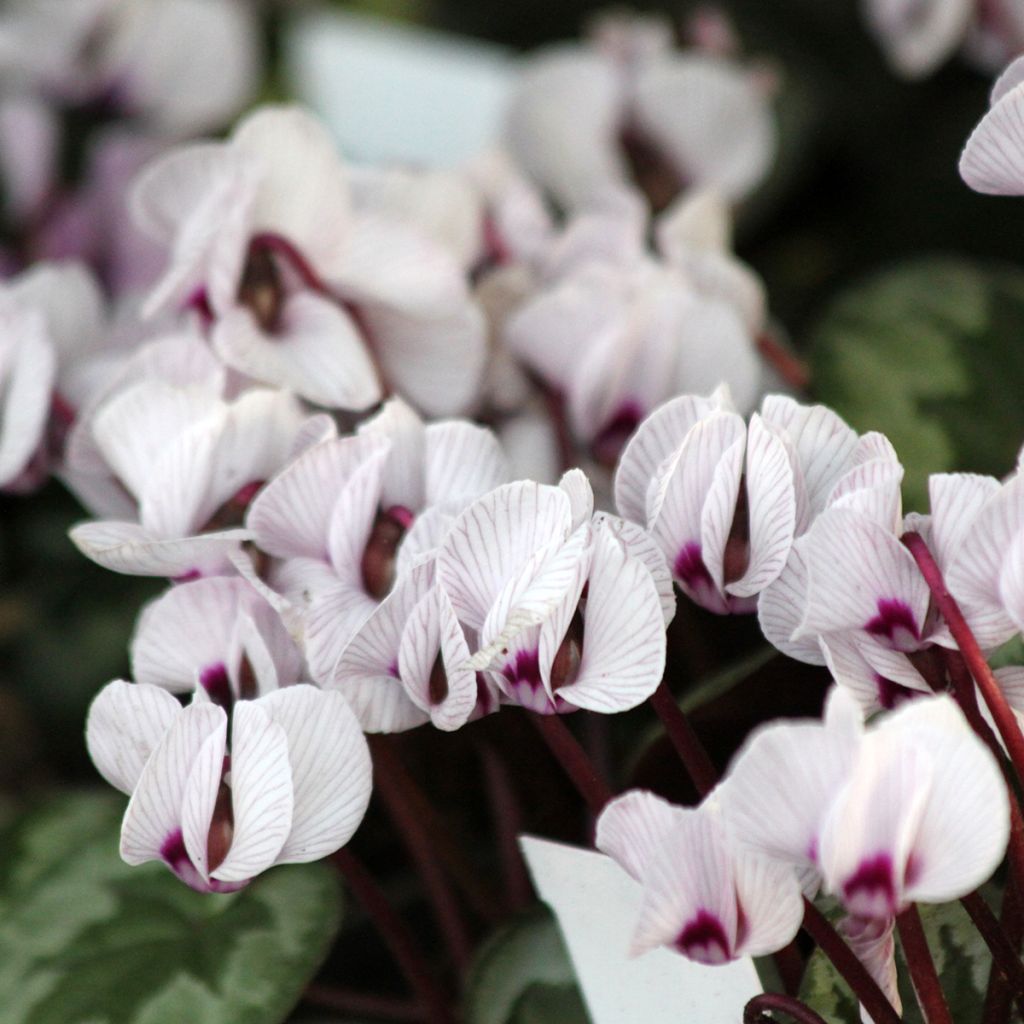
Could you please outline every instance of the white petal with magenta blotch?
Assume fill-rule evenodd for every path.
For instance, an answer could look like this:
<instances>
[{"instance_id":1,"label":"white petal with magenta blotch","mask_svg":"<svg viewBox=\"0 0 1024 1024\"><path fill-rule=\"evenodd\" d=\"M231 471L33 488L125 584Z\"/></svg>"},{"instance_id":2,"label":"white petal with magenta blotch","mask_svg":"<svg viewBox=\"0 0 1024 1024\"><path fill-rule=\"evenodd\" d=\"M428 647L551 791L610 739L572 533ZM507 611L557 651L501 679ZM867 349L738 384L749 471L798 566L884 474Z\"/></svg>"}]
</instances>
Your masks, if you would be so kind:
<instances>
[{"instance_id":1,"label":"white petal with magenta blotch","mask_svg":"<svg viewBox=\"0 0 1024 1024\"><path fill-rule=\"evenodd\" d=\"M127 794L132 793L151 754L162 740L181 711L181 706L167 691L157 687L116 680L104 687L91 704L86 723L86 740L89 753L98 771L114 787Z\"/></svg>"},{"instance_id":2,"label":"white petal with magenta blotch","mask_svg":"<svg viewBox=\"0 0 1024 1024\"><path fill-rule=\"evenodd\" d=\"M599 816L596 827L595 847L614 859L636 880L642 882L646 866L680 817L683 809L652 793L641 790L632 790L609 802Z\"/></svg>"}]
</instances>

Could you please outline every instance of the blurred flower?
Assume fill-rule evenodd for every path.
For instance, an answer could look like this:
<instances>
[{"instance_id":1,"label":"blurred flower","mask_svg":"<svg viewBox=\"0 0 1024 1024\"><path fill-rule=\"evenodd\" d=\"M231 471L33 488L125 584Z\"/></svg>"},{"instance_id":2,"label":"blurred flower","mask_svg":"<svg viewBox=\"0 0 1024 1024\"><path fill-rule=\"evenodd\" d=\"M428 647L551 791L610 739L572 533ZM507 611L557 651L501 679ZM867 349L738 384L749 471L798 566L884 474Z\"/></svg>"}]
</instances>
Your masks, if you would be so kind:
<instances>
[{"instance_id":1,"label":"blurred flower","mask_svg":"<svg viewBox=\"0 0 1024 1024\"><path fill-rule=\"evenodd\" d=\"M367 746L357 721L341 696L301 684L236 703L229 716L223 707L202 698L203 688L186 708L161 687L115 681L102 690L91 707L86 728L89 752L102 776L131 798L122 824L121 855L131 865L159 859L192 888L205 892L234 891L274 864L316 861L348 842L364 816L371 792L371 763Z\"/></svg>"},{"instance_id":2,"label":"blurred flower","mask_svg":"<svg viewBox=\"0 0 1024 1024\"><path fill-rule=\"evenodd\" d=\"M596 841L598 849L614 858L644 889L644 901L631 945L634 956L660 945L674 949L698 963L716 965L746 956L759 956L779 950L794 938L803 916L803 904L795 876L786 867L737 847L731 840L712 801L692 810L675 807L651 793L634 790L609 803L598 819Z\"/></svg>"},{"instance_id":3,"label":"blurred flower","mask_svg":"<svg viewBox=\"0 0 1024 1024\"><path fill-rule=\"evenodd\" d=\"M1008 66L993 86L990 108L968 140L960 159L959 170L964 181L975 191L998 195L1024 195L1024 140L1021 136L1020 124L1024 114L1024 57L1020 57Z\"/></svg>"},{"instance_id":4,"label":"blurred flower","mask_svg":"<svg viewBox=\"0 0 1024 1024\"><path fill-rule=\"evenodd\" d=\"M761 91L756 76L732 60L706 52L672 50L672 24L655 16L611 15L599 21L587 45L565 45L534 56L524 70L507 116L506 138L512 154L528 174L564 208L574 210L618 204L623 191L632 191L631 177L657 210L664 207L682 188L712 185L734 200L743 198L762 180L774 160L777 138L769 97Z\"/></svg>"}]
</instances>

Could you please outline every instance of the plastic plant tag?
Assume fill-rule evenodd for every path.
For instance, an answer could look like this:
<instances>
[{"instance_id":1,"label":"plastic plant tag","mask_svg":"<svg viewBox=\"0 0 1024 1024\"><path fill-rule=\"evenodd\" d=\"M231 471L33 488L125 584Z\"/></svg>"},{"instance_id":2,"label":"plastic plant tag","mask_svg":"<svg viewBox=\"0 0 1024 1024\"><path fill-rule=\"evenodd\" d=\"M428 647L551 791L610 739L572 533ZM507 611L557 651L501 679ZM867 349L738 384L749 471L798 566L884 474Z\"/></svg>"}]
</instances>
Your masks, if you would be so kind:
<instances>
[{"instance_id":1,"label":"plastic plant tag","mask_svg":"<svg viewBox=\"0 0 1024 1024\"><path fill-rule=\"evenodd\" d=\"M616 863L598 853L524 835L519 841L538 892L555 914L572 959L593 1024L620 1024L624 1021L642 1021L646 1024L679 1024L685 1020L707 1024L734 1024L742 1019L745 1002L762 991L752 959L748 958L716 967L703 966L662 948L636 958L629 958L628 947L641 904L641 888Z\"/></svg>"},{"instance_id":2,"label":"plastic plant tag","mask_svg":"<svg viewBox=\"0 0 1024 1024\"><path fill-rule=\"evenodd\" d=\"M329 9L296 18L287 37L286 56L289 75L298 96L328 123L347 157L362 162L394 162L435 167L459 165L497 140L501 118L514 77L515 65L511 52L494 45Z\"/></svg>"}]
</instances>

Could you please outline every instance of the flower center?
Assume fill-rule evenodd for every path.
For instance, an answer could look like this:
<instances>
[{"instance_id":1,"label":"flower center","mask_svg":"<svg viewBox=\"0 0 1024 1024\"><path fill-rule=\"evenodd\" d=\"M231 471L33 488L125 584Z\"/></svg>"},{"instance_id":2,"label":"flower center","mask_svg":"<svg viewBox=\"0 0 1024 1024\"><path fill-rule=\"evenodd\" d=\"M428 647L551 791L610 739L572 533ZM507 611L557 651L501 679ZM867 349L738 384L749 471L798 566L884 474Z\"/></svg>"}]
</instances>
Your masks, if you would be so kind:
<instances>
[{"instance_id":1,"label":"flower center","mask_svg":"<svg viewBox=\"0 0 1024 1024\"><path fill-rule=\"evenodd\" d=\"M379 601L386 597L394 583L397 549L413 521L413 513L403 506L393 506L378 512L365 547L361 563L361 572L364 588L368 595Z\"/></svg>"}]
</instances>

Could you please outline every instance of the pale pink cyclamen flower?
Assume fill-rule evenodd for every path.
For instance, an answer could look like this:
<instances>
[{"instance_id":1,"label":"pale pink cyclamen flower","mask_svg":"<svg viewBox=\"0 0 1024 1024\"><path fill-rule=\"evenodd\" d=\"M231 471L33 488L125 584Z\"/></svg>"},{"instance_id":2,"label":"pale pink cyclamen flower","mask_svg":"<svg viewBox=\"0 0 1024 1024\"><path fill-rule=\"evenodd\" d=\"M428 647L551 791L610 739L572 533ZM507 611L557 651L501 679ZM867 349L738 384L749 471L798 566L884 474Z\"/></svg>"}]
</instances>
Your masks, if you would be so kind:
<instances>
[{"instance_id":1,"label":"pale pink cyclamen flower","mask_svg":"<svg viewBox=\"0 0 1024 1024\"><path fill-rule=\"evenodd\" d=\"M42 264L0 285L0 487L23 489L41 484L53 461L59 457L64 434L83 395L82 368L106 344L106 312L99 288L87 270L79 264Z\"/></svg>"},{"instance_id":2,"label":"pale pink cyclamen flower","mask_svg":"<svg viewBox=\"0 0 1024 1024\"><path fill-rule=\"evenodd\" d=\"M786 866L738 847L727 832L713 799L696 808L678 808L649 792L634 790L610 802L597 822L596 847L613 858L644 888L644 901L630 946L633 956L661 945L675 950L700 964L717 965L746 956L760 956L780 950L794 938L804 915L801 894L795 876Z\"/></svg>"},{"instance_id":3,"label":"pale pink cyclamen flower","mask_svg":"<svg viewBox=\"0 0 1024 1024\"><path fill-rule=\"evenodd\" d=\"M650 530L684 593L704 607L718 613L753 611L760 595L782 574L795 542L828 504L838 502L878 475L896 476L897 486L901 471L890 448L878 434L859 437L835 414L822 406L804 407L786 396L768 395L747 426L724 388L706 398L686 394L664 404L642 423L622 454L615 480L616 506L622 515Z\"/></svg>"},{"instance_id":4,"label":"pale pink cyclamen flower","mask_svg":"<svg viewBox=\"0 0 1024 1024\"><path fill-rule=\"evenodd\" d=\"M769 97L762 92L756 76L734 61L707 53L673 51L671 25L667 20L626 15L602 19L587 46L565 45L538 54L526 66L507 116L505 138L512 154L525 170L560 205L571 210L602 206L631 188L630 160L650 164L654 154L658 171L640 182L660 208L684 187L712 185L733 199L741 199L760 183L773 162L778 139Z\"/></svg>"},{"instance_id":5,"label":"pale pink cyclamen flower","mask_svg":"<svg viewBox=\"0 0 1024 1024\"><path fill-rule=\"evenodd\" d=\"M899 539L901 527L881 521L855 506L830 508L819 518L788 565L779 590L765 595L761 622L770 641L801 660L828 663L842 681L854 687L865 707L890 707L906 697L932 690L912 656L933 645L956 648L950 632L932 609L929 589L914 560ZM934 474L929 481L931 517L908 517L907 528L922 530L949 587L982 649L993 650L1019 631L1001 595L1001 578L1017 534L1024 529L1024 478L1015 477L1005 483L974 474Z\"/></svg>"},{"instance_id":6,"label":"pale pink cyclamen flower","mask_svg":"<svg viewBox=\"0 0 1024 1024\"><path fill-rule=\"evenodd\" d=\"M636 425L662 402L681 392L709 391L725 379L743 412L751 409L760 390L762 371L755 341L766 321L764 289L754 274L730 254L728 210L711 193L701 193L683 200L656 221L657 254L646 249L643 211L579 215L538 254L532 286L505 322L501 338L509 350L564 397L567 421L574 436L604 462L613 463Z\"/></svg>"},{"instance_id":7,"label":"pale pink cyclamen flower","mask_svg":"<svg viewBox=\"0 0 1024 1024\"><path fill-rule=\"evenodd\" d=\"M198 308L208 320L211 341L219 356L230 366L259 381L286 387L324 407L360 410L375 404L389 384L427 412L439 416L465 408L475 399L486 353L483 316L469 293L466 276L451 250L410 221L353 206L347 172L326 129L299 108L260 108L241 122L226 143L199 143L173 151L142 172L132 197L139 227L169 250L169 266L150 298L151 310L166 305Z\"/></svg>"},{"instance_id":8,"label":"pale pink cyclamen flower","mask_svg":"<svg viewBox=\"0 0 1024 1024\"><path fill-rule=\"evenodd\" d=\"M64 106L96 108L134 120L152 131L179 136L220 128L244 108L258 90L261 64L258 16L246 0L15 0L0 18L0 69L29 94L36 93Z\"/></svg>"},{"instance_id":9,"label":"pale pink cyclamen flower","mask_svg":"<svg viewBox=\"0 0 1024 1024\"><path fill-rule=\"evenodd\" d=\"M1024 140L1021 133L1021 124L1024 119L1024 58L1019 58L1008 66L993 85L990 108L969 137L960 159L959 169L962 179L975 191L996 195L1024 195Z\"/></svg>"},{"instance_id":10,"label":"pale pink cyclamen flower","mask_svg":"<svg viewBox=\"0 0 1024 1024\"><path fill-rule=\"evenodd\" d=\"M71 529L71 538L87 557L114 571L179 579L233 572L231 554L253 535L241 526L244 513L255 492L285 464L301 439L307 417L294 397L285 392L251 388L232 401L220 398L221 377L215 374L203 382L180 387L151 378L131 384L109 398L91 419L92 437L113 473L134 500L135 518L82 523Z\"/></svg>"},{"instance_id":11,"label":"pale pink cyclamen flower","mask_svg":"<svg viewBox=\"0 0 1024 1024\"><path fill-rule=\"evenodd\" d=\"M471 667L485 674L508 701L547 715L579 708L612 713L635 707L653 693L664 671L665 629L675 612L670 575L652 539L641 528L605 514L593 515L593 496L585 475L573 469L556 488L525 480L503 486L478 499L459 516L443 539L437 557L437 578L457 617L475 641Z\"/></svg>"},{"instance_id":12,"label":"pale pink cyclamen flower","mask_svg":"<svg viewBox=\"0 0 1024 1024\"><path fill-rule=\"evenodd\" d=\"M371 793L371 764L366 740L343 697L302 683L236 703L230 713L207 699L201 686L191 704L184 707L163 687L115 681L100 692L90 709L86 729L89 752L101 775L131 798L122 824L121 855L131 865L159 859L189 886L203 892L234 891L274 864L307 862L325 857L347 843L363 818Z\"/></svg>"},{"instance_id":13,"label":"pale pink cyclamen flower","mask_svg":"<svg viewBox=\"0 0 1024 1024\"><path fill-rule=\"evenodd\" d=\"M507 462L491 431L464 421L446 421L425 425L403 401L394 398L353 437L326 436L289 464L254 500L246 521L259 548L281 562L270 569L269 583L282 594L301 623L306 653L314 680L326 685L341 652L409 570L430 558L452 520L468 503L508 478ZM391 731L424 720L393 678L374 700L382 703L372 714L355 686L345 692L366 729Z\"/></svg>"}]
</instances>

